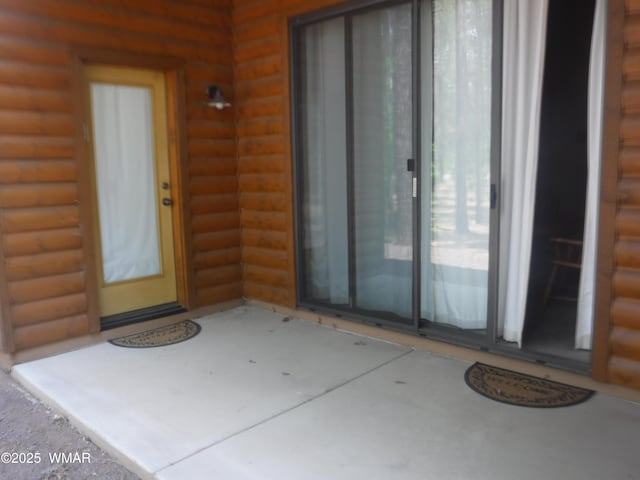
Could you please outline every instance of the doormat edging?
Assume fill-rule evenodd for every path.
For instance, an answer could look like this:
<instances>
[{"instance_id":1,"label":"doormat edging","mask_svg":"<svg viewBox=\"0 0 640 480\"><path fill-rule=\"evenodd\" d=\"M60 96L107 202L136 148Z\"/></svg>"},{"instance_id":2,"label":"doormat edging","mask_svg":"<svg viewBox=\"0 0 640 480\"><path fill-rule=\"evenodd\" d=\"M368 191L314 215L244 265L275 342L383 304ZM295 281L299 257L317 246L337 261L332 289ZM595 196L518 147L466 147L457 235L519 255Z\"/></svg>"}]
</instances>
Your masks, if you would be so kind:
<instances>
[{"instance_id":1,"label":"doormat edging","mask_svg":"<svg viewBox=\"0 0 640 480\"><path fill-rule=\"evenodd\" d=\"M576 405L585 401L593 396L594 391L557 382L476 362L465 371L465 381L470 388L481 395L496 401L511 405L535 408L556 408Z\"/></svg>"},{"instance_id":2,"label":"doormat edging","mask_svg":"<svg viewBox=\"0 0 640 480\"><path fill-rule=\"evenodd\" d=\"M116 346L128 348L151 348L172 345L186 341L194 337L199 334L201 330L201 326L197 323L191 320L185 320L177 323L130 335L109 340L110 343Z\"/></svg>"}]
</instances>

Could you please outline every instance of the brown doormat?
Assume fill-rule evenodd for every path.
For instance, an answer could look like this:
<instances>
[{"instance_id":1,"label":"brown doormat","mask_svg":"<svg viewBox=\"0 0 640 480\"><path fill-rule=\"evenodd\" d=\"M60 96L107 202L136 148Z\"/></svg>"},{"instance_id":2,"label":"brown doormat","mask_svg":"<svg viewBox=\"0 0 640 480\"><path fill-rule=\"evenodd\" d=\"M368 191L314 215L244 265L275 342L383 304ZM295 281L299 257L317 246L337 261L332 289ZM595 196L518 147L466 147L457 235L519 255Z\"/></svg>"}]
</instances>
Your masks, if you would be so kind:
<instances>
[{"instance_id":1,"label":"brown doormat","mask_svg":"<svg viewBox=\"0 0 640 480\"><path fill-rule=\"evenodd\" d=\"M563 407L578 404L590 398L595 392L580 388L515 372L475 362L465 373L465 380L468 386L481 395L500 402L519 406L543 408Z\"/></svg>"},{"instance_id":2,"label":"brown doormat","mask_svg":"<svg viewBox=\"0 0 640 480\"><path fill-rule=\"evenodd\" d=\"M145 348L165 346L182 342L190 339L197 335L201 330L201 326L190 320L185 320L176 324L170 325L131 335L110 340L113 345L131 348Z\"/></svg>"}]
</instances>

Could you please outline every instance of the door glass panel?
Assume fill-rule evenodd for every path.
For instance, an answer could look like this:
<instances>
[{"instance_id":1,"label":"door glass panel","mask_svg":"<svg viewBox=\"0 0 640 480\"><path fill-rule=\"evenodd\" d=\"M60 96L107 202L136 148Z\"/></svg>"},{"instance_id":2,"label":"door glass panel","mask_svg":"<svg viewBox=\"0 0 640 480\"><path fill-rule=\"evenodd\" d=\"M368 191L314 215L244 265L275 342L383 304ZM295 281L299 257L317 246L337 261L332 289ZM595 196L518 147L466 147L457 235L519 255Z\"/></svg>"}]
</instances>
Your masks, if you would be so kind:
<instances>
[{"instance_id":1,"label":"door glass panel","mask_svg":"<svg viewBox=\"0 0 640 480\"><path fill-rule=\"evenodd\" d=\"M160 244L158 230L156 183L151 98L151 92L149 88L97 83L91 83L90 89L94 138L94 145L103 275L104 284L161 274Z\"/></svg>"},{"instance_id":2,"label":"door glass panel","mask_svg":"<svg viewBox=\"0 0 640 480\"><path fill-rule=\"evenodd\" d=\"M422 103L422 151L421 206L422 257L421 272L421 316L426 319L460 328L480 331L486 328L489 252L491 119L491 102L492 0L465 2L450 0L433 0L433 7L424 1L421 20L423 32L434 32L431 37L423 36L422 77L432 82L432 96L423 95Z\"/></svg>"},{"instance_id":3,"label":"door glass panel","mask_svg":"<svg viewBox=\"0 0 640 480\"><path fill-rule=\"evenodd\" d=\"M412 317L412 244L413 232L412 209L412 174L407 171L407 160L412 157L412 11L410 3L367 12L353 17L352 30L353 65L353 146L354 178L353 193L356 308L386 312L408 319Z\"/></svg>"},{"instance_id":4,"label":"door glass panel","mask_svg":"<svg viewBox=\"0 0 640 480\"><path fill-rule=\"evenodd\" d=\"M346 114L344 20L338 18L304 27L300 44L300 87L299 112L301 124L301 144L302 216L302 245L304 269L303 288L306 298L338 305L349 304L348 253L348 241Z\"/></svg>"}]
</instances>

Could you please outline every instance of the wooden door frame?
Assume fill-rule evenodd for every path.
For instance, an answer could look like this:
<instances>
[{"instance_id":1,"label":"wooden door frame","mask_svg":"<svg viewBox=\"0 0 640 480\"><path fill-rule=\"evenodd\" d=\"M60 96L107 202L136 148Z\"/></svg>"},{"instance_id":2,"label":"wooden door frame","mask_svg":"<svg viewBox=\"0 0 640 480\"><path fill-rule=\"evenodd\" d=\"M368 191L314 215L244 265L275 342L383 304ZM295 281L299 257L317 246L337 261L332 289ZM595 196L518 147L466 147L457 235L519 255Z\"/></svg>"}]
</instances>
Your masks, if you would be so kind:
<instances>
[{"instance_id":1,"label":"wooden door frame","mask_svg":"<svg viewBox=\"0 0 640 480\"><path fill-rule=\"evenodd\" d=\"M91 189L92 179L91 156L86 139L85 124L89 124L87 103L84 80L84 66L88 64L99 64L121 67L140 68L163 71L165 75L170 173L172 179L171 186L171 196L174 200L173 221L173 234L175 257L177 296L178 303L188 309L192 309L195 296L193 280L191 237L186 233L191 231L189 183L186 141L186 126L184 72L184 61L178 58L158 55L148 55L129 52L79 46L73 48L73 85L76 128L80 223L85 261L87 312L90 333L100 332L100 313L99 309L95 238L93 227L94 197Z\"/></svg>"},{"instance_id":2,"label":"wooden door frame","mask_svg":"<svg viewBox=\"0 0 640 480\"><path fill-rule=\"evenodd\" d=\"M618 181L618 166L620 149L621 106L623 71L625 5L624 0L609 0L607 6L606 57L601 162L600 193L595 301L593 316L592 376L595 380L608 382L608 365L610 354L609 340L611 325L611 309L613 298L613 277L615 270L615 258L614 253L616 233L615 225L618 203L617 197Z\"/></svg>"}]
</instances>

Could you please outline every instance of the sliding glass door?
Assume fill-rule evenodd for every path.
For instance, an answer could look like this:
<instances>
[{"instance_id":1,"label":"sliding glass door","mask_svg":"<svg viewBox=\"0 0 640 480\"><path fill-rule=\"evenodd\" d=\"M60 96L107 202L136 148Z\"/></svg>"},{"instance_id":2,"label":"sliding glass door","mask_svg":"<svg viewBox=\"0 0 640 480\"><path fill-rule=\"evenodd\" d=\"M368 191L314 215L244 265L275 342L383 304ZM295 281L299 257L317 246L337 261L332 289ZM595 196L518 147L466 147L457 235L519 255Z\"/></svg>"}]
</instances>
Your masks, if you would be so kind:
<instances>
[{"instance_id":1,"label":"sliding glass door","mask_svg":"<svg viewBox=\"0 0 640 480\"><path fill-rule=\"evenodd\" d=\"M493 0L417 0L401 2L374 2L342 7L292 22L294 107L299 299L302 305L365 318L377 323L392 322L412 329L433 328L486 333L490 307L490 238L497 223L493 206L496 149L493 57Z\"/></svg>"},{"instance_id":2,"label":"sliding glass door","mask_svg":"<svg viewBox=\"0 0 640 480\"><path fill-rule=\"evenodd\" d=\"M413 157L412 18L412 3L402 3L313 23L300 29L297 46L297 96L299 207L298 217L301 289L305 300L404 323L412 322L413 268L413 173L407 170L407 160Z\"/></svg>"},{"instance_id":3,"label":"sliding glass door","mask_svg":"<svg viewBox=\"0 0 640 480\"><path fill-rule=\"evenodd\" d=\"M421 288L420 292L421 318L435 323L463 329L484 332L487 325L487 314L491 203L492 27L492 0L462 1L434 0L431 8L421 9L421 32L432 32L423 41L421 64L423 83L421 118L422 171L421 178Z\"/></svg>"}]
</instances>

